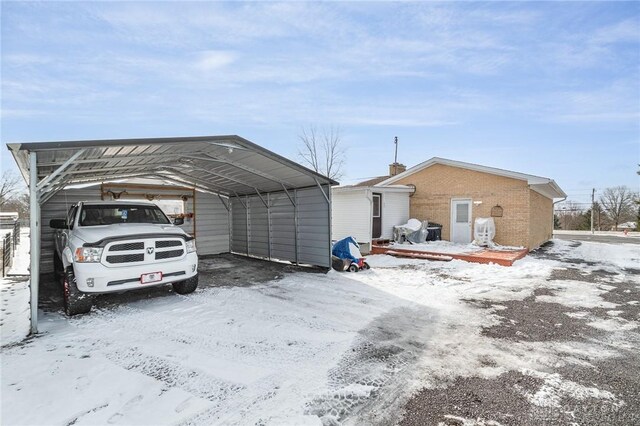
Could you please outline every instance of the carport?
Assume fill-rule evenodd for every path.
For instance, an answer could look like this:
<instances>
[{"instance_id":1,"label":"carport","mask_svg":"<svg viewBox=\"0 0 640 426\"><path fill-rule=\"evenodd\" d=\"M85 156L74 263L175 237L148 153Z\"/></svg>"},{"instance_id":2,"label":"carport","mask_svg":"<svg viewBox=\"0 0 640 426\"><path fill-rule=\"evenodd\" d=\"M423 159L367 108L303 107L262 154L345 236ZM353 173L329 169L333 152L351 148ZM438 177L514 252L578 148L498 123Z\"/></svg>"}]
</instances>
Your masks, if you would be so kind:
<instances>
[{"instance_id":1,"label":"carport","mask_svg":"<svg viewBox=\"0 0 640 426\"><path fill-rule=\"evenodd\" d=\"M220 225L199 230L196 239L215 236L228 238L228 252L271 260L280 260L329 268L331 263L331 213L331 188L336 182L238 136L218 136L43 142L6 144L14 157L30 191L31 264L31 332L37 333L38 291L42 264L49 260L42 258L43 243L50 250L48 221L42 225L43 214L52 211L58 197L64 196L65 203L74 192L81 200L86 190L64 190L70 186L98 184L102 182L140 178L150 178L184 188L188 187L208 195L209 204L204 204L199 211L210 216L217 215L213 199L225 214L227 228L223 233Z\"/></svg>"}]
</instances>

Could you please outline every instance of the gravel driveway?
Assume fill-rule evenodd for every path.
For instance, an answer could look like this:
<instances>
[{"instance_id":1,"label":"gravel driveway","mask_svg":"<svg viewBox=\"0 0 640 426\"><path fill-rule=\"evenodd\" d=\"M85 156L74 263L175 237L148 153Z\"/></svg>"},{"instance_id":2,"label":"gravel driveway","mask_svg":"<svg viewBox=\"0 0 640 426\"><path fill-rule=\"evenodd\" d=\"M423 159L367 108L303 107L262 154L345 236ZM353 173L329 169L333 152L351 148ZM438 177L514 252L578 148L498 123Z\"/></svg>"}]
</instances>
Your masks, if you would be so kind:
<instances>
[{"instance_id":1,"label":"gravel driveway","mask_svg":"<svg viewBox=\"0 0 640 426\"><path fill-rule=\"evenodd\" d=\"M420 391L406 405L402 425L563 425L568 424L591 425L640 425L640 335L636 332L640 313L640 269L611 267L604 255L601 262L586 261L571 253L583 243L575 241L563 256L552 252L553 243L531 254L538 259L562 260L566 267L553 269L545 283L524 299L500 301L467 299L468 303L498 317L499 323L482 329L483 335L501 342L562 345L574 348L581 344L598 347L610 356L600 359L588 350L581 354L570 351L545 373L529 370L507 371L493 378L463 377ZM583 292L597 292L602 302L590 303L580 302L580 291L570 297L557 295L567 288L564 283L589 284ZM500 367L500 361L493 361L495 367Z\"/></svg>"}]
</instances>

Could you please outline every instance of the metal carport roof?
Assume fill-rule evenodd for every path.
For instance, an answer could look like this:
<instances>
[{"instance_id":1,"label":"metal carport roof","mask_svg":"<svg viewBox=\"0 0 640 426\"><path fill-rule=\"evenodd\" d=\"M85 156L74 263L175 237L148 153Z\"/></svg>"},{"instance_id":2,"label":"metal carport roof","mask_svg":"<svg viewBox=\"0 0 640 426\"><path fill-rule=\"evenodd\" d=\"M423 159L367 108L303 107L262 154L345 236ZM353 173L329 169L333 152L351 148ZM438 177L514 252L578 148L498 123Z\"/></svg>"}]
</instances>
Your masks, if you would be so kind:
<instances>
[{"instance_id":1,"label":"metal carport roof","mask_svg":"<svg viewBox=\"0 0 640 426\"><path fill-rule=\"evenodd\" d=\"M7 144L15 159L26 182L30 183L30 153L38 153L36 162L39 194L45 200L64 186L133 177L152 176L182 184L190 184L202 189L228 196L252 194L307 187L325 184L336 185L336 182L238 136L214 136L72 141L24 143Z\"/></svg>"},{"instance_id":2,"label":"metal carport roof","mask_svg":"<svg viewBox=\"0 0 640 426\"><path fill-rule=\"evenodd\" d=\"M41 218L40 207L56 193L70 185L86 184L137 177L154 177L180 185L188 184L200 190L232 198L243 196L257 196L264 203L263 193L284 192L293 203L289 190L316 187L320 189L330 209L330 193L325 193L324 186L338 185L336 181L319 174L236 135L220 136L179 137L18 143L7 144L30 190L31 266L31 332L37 332L37 312L38 298Z\"/></svg>"}]
</instances>

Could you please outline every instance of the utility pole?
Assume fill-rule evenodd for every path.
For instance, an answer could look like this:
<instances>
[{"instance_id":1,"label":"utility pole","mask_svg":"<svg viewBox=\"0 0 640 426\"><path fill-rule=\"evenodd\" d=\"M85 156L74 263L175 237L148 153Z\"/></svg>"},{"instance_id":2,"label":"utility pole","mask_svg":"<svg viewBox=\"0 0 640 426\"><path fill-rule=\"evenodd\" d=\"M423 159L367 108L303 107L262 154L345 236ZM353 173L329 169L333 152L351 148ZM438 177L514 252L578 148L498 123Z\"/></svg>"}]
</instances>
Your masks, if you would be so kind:
<instances>
[{"instance_id":1,"label":"utility pole","mask_svg":"<svg viewBox=\"0 0 640 426\"><path fill-rule=\"evenodd\" d=\"M591 233L594 234L594 208L595 204L594 202L595 188L592 189L592 194L591 198L592 202L591 211Z\"/></svg>"},{"instance_id":2,"label":"utility pole","mask_svg":"<svg viewBox=\"0 0 640 426\"><path fill-rule=\"evenodd\" d=\"M395 147L394 166L394 172L396 176L397 174L397 160L398 142L398 138L399 137L395 136L394 141Z\"/></svg>"}]
</instances>

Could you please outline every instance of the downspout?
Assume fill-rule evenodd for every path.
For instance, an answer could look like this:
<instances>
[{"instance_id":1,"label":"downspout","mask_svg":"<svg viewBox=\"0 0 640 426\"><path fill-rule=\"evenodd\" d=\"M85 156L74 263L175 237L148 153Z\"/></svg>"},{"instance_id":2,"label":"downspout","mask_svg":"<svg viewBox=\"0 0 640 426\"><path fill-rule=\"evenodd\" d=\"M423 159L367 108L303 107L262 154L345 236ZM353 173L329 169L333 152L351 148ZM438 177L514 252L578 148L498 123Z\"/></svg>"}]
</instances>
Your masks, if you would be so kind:
<instances>
[{"instance_id":1,"label":"downspout","mask_svg":"<svg viewBox=\"0 0 640 426\"><path fill-rule=\"evenodd\" d=\"M366 197L369 202L368 226L368 238L369 250L373 249L372 248L372 223L373 219L372 215L373 211L373 192L371 188L366 188L365 193Z\"/></svg>"},{"instance_id":2,"label":"downspout","mask_svg":"<svg viewBox=\"0 0 640 426\"><path fill-rule=\"evenodd\" d=\"M560 200L556 201L553 202L552 211L552 226L551 228L552 232L552 236L553 238L553 233L555 226L555 205L558 203L565 201L567 198L567 196L566 196Z\"/></svg>"}]
</instances>

